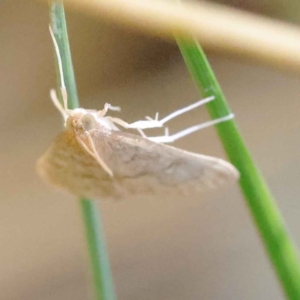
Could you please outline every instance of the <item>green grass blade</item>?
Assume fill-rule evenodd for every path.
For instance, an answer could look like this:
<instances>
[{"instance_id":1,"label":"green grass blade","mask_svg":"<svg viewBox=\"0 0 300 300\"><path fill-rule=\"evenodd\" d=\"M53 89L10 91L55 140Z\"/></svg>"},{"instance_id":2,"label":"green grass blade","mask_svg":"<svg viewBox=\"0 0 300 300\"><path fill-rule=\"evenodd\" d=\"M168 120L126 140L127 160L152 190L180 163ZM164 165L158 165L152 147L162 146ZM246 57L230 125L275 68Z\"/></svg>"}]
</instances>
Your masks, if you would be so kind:
<instances>
[{"instance_id":1,"label":"green grass blade","mask_svg":"<svg viewBox=\"0 0 300 300\"><path fill-rule=\"evenodd\" d=\"M100 214L96 202L86 199L80 199L81 207L85 230L88 247L94 287L95 299L100 300L112 300L116 299L114 291L113 283L105 241L104 233L102 228ZM58 46L60 50L63 68L63 74L68 96L68 107L73 109L79 106L75 79L69 43L64 10L63 2L59 0L49 2L50 8L50 15L51 23ZM58 83L58 91L60 91L60 84L58 68L57 64L56 64Z\"/></svg>"},{"instance_id":2,"label":"green grass blade","mask_svg":"<svg viewBox=\"0 0 300 300\"><path fill-rule=\"evenodd\" d=\"M254 162L245 144L234 119L226 122L216 125L217 131L227 154L231 161L241 173L240 185L253 218L267 252L285 292L287 298L293 300L300 300L300 265L298 252L287 231L278 208L266 184ZM207 108L210 114L213 119L222 117L231 113L229 106L206 57L202 49L195 40L177 37L177 42L187 67L191 74L197 86L204 96L215 95L215 100L207 104Z\"/></svg>"},{"instance_id":3,"label":"green grass blade","mask_svg":"<svg viewBox=\"0 0 300 300\"><path fill-rule=\"evenodd\" d=\"M94 286L96 296L96 299L111 300L116 299L114 291L113 281L112 279L108 255L104 236L104 232L100 216L96 202L86 199L81 199L81 206L83 218L85 226L87 241L88 241L89 251L93 276Z\"/></svg>"}]
</instances>

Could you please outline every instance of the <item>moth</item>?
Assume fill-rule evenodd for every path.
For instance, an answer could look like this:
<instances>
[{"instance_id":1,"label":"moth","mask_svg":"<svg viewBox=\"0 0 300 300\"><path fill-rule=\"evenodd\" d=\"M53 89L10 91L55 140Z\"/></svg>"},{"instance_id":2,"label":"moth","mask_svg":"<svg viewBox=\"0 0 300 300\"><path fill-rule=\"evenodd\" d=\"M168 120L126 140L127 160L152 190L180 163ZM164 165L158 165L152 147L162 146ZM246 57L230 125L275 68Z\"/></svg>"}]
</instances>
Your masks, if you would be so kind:
<instances>
[{"instance_id":1,"label":"moth","mask_svg":"<svg viewBox=\"0 0 300 300\"><path fill-rule=\"evenodd\" d=\"M165 145L201 129L233 118L232 114L219 119L190 127L175 134L170 135L165 123L176 117L208 102L213 101L215 97L209 97L176 111L160 120L157 113L154 119L147 117L143 120L131 123L107 115L109 110L117 111L121 109L106 103L103 109L99 111L80 108L70 110L67 106L67 94L63 78L62 65L58 47L53 34L50 30L56 51L61 79L61 87L63 106L59 101L54 90L50 93L53 103L61 113L65 122L65 130L59 134L55 141L37 163L37 171L45 180L56 186L67 190L76 196L94 199L118 199L141 195L170 196L180 194L188 195L193 192L199 192L207 189L216 188L224 184L234 182L239 178L239 174L235 167L222 159L189 152ZM148 137L143 130L160 127L165 129L164 136ZM139 134L133 134L121 131L121 127L127 129L136 129Z\"/></svg>"}]
</instances>

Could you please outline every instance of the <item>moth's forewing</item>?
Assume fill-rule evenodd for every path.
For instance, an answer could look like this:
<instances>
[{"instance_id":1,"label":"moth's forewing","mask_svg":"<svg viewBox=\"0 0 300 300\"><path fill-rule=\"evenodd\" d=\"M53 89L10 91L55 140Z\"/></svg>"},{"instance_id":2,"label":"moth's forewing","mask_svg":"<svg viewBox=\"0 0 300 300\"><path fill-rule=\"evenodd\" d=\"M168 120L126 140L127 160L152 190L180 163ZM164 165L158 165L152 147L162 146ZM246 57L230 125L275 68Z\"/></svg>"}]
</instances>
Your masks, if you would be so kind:
<instances>
[{"instance_id":1,"label":"moth's forewing","mask_svg":"<svg viewBox=\"0 0 300 300\"><path fill-rule=\"evenodd\" d=\"M75 132L71 130L65 131L59 135L54 143L40 159L38 163L38 171L45 179L55 185L66 189L78 196L103 199L110 198L123 198L134 195L170 195L175 193L187 194L217 187L225 183L235 182L239 176L237 170L229 163L220 159L192 153L162 144L155 143L139 136L119 131L108 130L99 125L97 129L90 131L91 136L98 153L102 159L113 172L114 177L110 177L102 168L94 158L87 153L79 144L76 139Z\"/></svg>"}]
</instances>

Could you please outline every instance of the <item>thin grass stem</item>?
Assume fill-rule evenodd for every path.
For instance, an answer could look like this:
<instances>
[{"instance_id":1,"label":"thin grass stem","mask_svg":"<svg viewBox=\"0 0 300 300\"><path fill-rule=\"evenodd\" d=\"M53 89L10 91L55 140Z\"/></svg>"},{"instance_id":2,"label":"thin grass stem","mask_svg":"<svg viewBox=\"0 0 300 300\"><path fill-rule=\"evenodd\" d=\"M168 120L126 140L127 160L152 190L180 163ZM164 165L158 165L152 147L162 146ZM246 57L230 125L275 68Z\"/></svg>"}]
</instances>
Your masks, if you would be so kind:
<instances>
[{"instance_id":1,"label":"thin grass stem","mask_svg":"<svg viewBox=\"0 0 300 300\"><path fill-rule=\"evenodd\" d=\"M88 247L94 288L95 299L100 300L116 300L115 296L112 277L110 267L101 220L100 212L95 201L86 199L80 199L80 203ZM49 0L51 25L58 45L61 57L64 80L68 95L68 107L71 109L79 107L79 104L75 79L69 43L65 16L63 2L60 0L50 1ZM57 62L56 59L56 68L58 88L60 99L61 97L60 89L61 83Z\"/></svg>"},{"instance_id":2,"label":"thin grass stem","mask_svg":"<svg viewBox=\"0 0 300 300\"><path fill-rule=\"evenodd\" d=\"M240 186L245 198L268 255L275 269L284 290L287 299L296 300L300 300L300 265L298 252L285 227L282 217L276 204L259 170L256 166L236 124L235 119L216 125L217 132L222 142L226 152L231 161L237 168L240 172ZM205 97L215 96L215 101L205 104L210 114L211 118L216 119L231 114L230 108L221 89L210 65L203 51L197 42L192 39L176 37L177 42L187 67L191 74L198 88Z\"/></svg>"}]
</instances>

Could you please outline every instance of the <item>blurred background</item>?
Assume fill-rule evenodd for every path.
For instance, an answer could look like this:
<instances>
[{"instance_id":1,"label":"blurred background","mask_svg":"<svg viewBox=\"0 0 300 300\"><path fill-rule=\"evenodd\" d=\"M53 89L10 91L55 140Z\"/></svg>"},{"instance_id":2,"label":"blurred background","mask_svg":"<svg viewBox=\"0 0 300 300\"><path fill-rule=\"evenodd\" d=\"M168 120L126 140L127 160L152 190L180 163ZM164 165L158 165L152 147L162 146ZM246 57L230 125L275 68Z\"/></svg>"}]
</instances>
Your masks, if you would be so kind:
<instances>
[{"instance_id":1,"label":"blurred background","mask_svg":"<svg viewBox=\"0 0 300 300\"><path fill-rule=\"evenodd\" d=\"M4 300L38 299L49 300L71 300L93 299L89 281L86 248L79 204L73 197L55 190L43 183L35 173L35 162L62 129L62 118L50 102L49 91L56 84L52 46L48 30L48 7L46 2L1 0L0 51L0 102L1 106L0 181L0 298ZM158 199L143 198L116 203L99 202L104 224L117 294L120 300L191 299L284 299L237 185L191 198ZM163 116L200 98L187 72L177 48L173 42L147 36L67 10L67 20L77 82L82 107L101 109L106 101L122 107L122 118L130 122L158 112ZM299 74L279 71L271 68L257 65L207 49L208 56L233 110L246 141L274 194L295 242L300 246L300 201L299 107L300 87ZM232 1L218 2L296 24L300 22L299 4L296 0ZM209 128L176 142L175 146L186 150L226 158L213 128ZM209 120L205 108L200 108L169 123L172 132Z\"/></svg>"}]
</instances>

